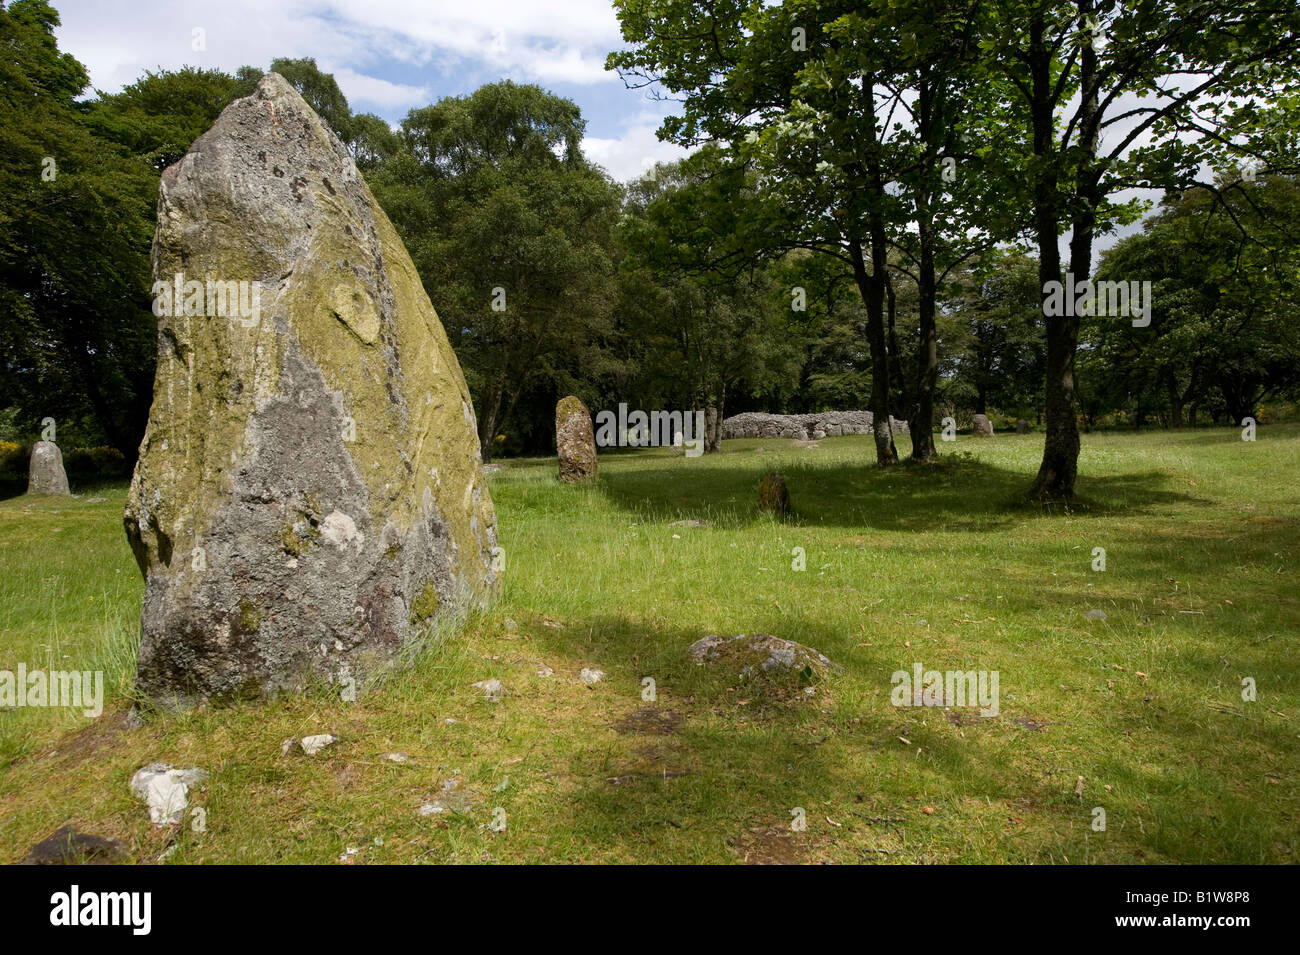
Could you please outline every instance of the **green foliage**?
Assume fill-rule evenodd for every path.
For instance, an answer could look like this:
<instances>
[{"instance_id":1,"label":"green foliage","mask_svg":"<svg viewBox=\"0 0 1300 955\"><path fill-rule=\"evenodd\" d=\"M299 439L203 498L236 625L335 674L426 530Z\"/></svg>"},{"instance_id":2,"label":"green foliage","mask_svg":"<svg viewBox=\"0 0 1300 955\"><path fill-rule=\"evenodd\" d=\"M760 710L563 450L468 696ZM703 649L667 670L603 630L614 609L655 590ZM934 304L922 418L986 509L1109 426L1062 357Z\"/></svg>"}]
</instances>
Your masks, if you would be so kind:
<instances>
[{"instance_id":1,"label":"green foliage","mask_svg":"<svg viewBox=\"0 0 1300 955\"><path fill-rule=\"evenodd\" d=\"M134 455L149 402L154 342L148 299L149 249L157 184L156 171L122 145L102 138L75 99L87 82L85 71L71 56L59 53L52 33L59 17L48 4L19 0L0 10L0 42L8 52L0 64L0 313L0 407L16 408L24 431L48 416L60 421L92 415L102 436L126 455Z\"/></svg>"},{"instance_id":2,"label":"green foliage","mask_svg":"<svg viewBox=\"0 0 1300 955\"><path fill-rule=\"evenodd\" d=\"M1105 254L1098 278L1152 282L1153 304L1150 327L1138 328L1114 319L1095 319L1084 330L1098 393L1093 412L1124 408L1139 426L1147 415L1161 414L1167 424L1182 425L1199 408L1235 422L1254 414L1261 400L1293 394L1300 381L1300 307L1300 242L1291 228L1300 212L1300 179L1272 174L1253 183L1233 182L1224 188L1196 189L1170 198L1141 234L1124 240Z\"/></svg>"},{"instance_id":3,"label":"green foliage","mask_svg":"<svg viewBox=\"0 0 1300 955\"><path fill-rule=\"evenodd\" d=\"M536 87L504 81L409 112L400 129L403 149L371 176L372 187L402 236L443 321L474 394L484 458L491 458L496 436L509 422L522 395L536 387L534 426L545 436L554 430L550 417L556 396L569 392L591 399L590 379L602 373L614 295L613 232L618 216L618 189L599 169L586 162L579 149L584 123L575 104Z\"/></svg>"}]
</instances>

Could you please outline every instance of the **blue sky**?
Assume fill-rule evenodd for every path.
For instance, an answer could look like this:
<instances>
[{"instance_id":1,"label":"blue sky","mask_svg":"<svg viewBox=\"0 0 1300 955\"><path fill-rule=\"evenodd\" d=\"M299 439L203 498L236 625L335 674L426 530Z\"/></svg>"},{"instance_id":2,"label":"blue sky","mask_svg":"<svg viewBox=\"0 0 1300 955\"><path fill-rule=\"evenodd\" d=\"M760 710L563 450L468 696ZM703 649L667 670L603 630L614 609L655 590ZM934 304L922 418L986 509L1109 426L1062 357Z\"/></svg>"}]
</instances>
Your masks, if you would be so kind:
<instances>
[{"instance_id":1,"label":"blue sky","mask_svg":"<svg viewBox=\"0 0 1300 955\"><path fill-rule=\"evenodd\" d=\"M355 112L373 112L394 124L409 110L502 78L538 84L578 103L588 123L584 151L619 180L637 176L654 162L675 159L682 151L654 136L666 107L625 86L616 74L604 71L605 54L621 45L617 20L607 0L282 0L51 0L63 19L57 34L60 46L87 66L94 86L111 93L134 81L147 69L174 69L187 64L233 71L243 64L266 68L274 57L314 56L321 67L334 74Z\"/></svg>"}]
</instances>

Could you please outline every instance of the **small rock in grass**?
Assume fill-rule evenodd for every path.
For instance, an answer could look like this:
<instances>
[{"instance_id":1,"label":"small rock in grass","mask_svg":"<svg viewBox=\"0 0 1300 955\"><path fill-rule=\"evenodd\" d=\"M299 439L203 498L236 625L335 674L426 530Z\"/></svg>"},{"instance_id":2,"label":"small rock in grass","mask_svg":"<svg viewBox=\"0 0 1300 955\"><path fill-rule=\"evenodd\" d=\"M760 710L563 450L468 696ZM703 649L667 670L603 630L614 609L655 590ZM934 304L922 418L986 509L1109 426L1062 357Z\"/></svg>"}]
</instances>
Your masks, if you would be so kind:
<instances>
[{"instance_id":1,"label":"small rock in grass","mask_svg":"<svg viewBox=\"0 0 1300 955\"><path fill-rule=\"evenodd\" d=\"M130 787L133 793L148 804L151 822L156 826L172 825L180 822L181 816L187 805L189 788L204 783L210 774L199 768L178 769L156 761L136 771L131 778Z\"/></svg>"},{"instance_id":2,"label":"small rock in grass","mask_svg":"<svg viewBox=\"0 0 1300 955\"><path fill-rule=\"evenodd\" d=\"M104 865L122 863L130 860L124 848L117 840L80 832L72 826L63 826L34 846L22 861L23 865L58 865L77 864Z\"/></svg>"},{"instance_id":3,"label":"small rock in grass","mask_svg":"<svg viewBox=\"0 0 1300 955\"><path fill-rule=\"evenodd\" d=\"M384 760L399 764L408 762L410 758L407 753L399 752L391 752L386 754L382 757Z\"/></svg>"},{"instance_id":4,"label":"small rock in grass","mask_svg":"<svg viewBox=\"0 0 1300 955\"><path fill-rule=\"evenodd\" d=\"M583 668L579 675L582 682L588 685L593 685L601 681L605 678L605 674L600 669L587 668Z\"/></svg>"},{"instance_id":5,"label":"small rock in grass","mask_svg":"<svg viewBox=\"0 0 1300 955\"><path fill-rule=\"evenodd\" d=\"M460 779L452 778L442 782L442 790L428 801L418 807L418 813L423 816L438 815L449 812L463 813L480 801L480 797L471 791L460 788Z\"/></svg>"},{"instance_id":6,"label":"small rock in grass","mask_svg":"<svg viewBox=\"0 0 1300 955\"><path fill-rule=\"evenodd\" d=\"M325 748L338 741L338 737L331 734L321 734L312 736L304 737L300 740L300 745L303 751L308 755L315 755Z\"/></svg>"},{"instance_id":7,"label":"small rock in grass","mask_svg":"<svg viewBox=\"0 0 1300 955\"><path fill-rule=\"evenodd\" d=\"M537 675L540 677L549 677L554 674L554 670L550 667L544 664L540 664L537 669Z\"/></svg>"},{"instance_id":8,"label":"small rock in grass","mask_svg":"<svg viewBox=\"0 0 1300 955\"><path fill-rule=\"evenodd\" d=\"M494 678L487 680L474 683L473 686L483 690L485 698L490 702L499 702L503 697L505 693L504 689L498 678Z\"/></svg>"},{"instance_id":9,"label":"small rock in grass","mask_svg":"<svg viewBox=\"0 0 1300 955\"><path fill-rule=\"evenodd\" d=\"M1099 609L1089 609L1085 614L1085 618L1091 620L1105 621L1107 617L1106 613Z\"/></svg>"}]
</instances>

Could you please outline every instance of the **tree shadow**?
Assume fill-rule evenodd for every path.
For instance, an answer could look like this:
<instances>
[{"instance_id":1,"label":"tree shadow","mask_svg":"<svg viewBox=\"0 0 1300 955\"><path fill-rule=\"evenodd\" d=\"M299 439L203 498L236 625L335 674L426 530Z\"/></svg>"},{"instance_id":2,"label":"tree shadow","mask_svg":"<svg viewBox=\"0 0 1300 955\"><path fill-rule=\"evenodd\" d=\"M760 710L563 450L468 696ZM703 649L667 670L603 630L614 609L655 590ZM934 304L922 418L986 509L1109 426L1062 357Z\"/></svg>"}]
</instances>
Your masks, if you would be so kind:
<instances>
[{"instance_id":1,"label":"tree shadow","mask_svg":"<svg viewBox=\"0 0 1300 955\"><path fill-rule=\"evenodd\" d=\"M591 729L592 747L569 764L570 839L623 860L678 863L716 859L721 842L736 860L792 862L857 856L861 861L954 861L964 843L950 814L937 830L921 808L930 800L955 812L962 804L983 807L1005 824L1002 808L1035 813L1038 830L1005 847L1006 862L1077 855L1089 806L1109 803L1104 793L1089 794L1086 806L1073 795L1074 774L1047 768L1063 749L1077 754L1079 774L1140 788L1154 818L1167 809L1172 822L1199 818L1197 838L1185 838L1152 826L1125 829L1112 848L1123 858L1205 863L1277 861L1267 825L1242 825L1258 808L1236 782L1239 766L1221 761L1160 775L1140 755L1125 759L1127 737L1138 728L1187 753L1223 752L1226 738L1264 749L1273 765L1295 758L1297 746L1284 731L1256 721L1189 713L1138 693L1096 704L1087 723L1051 718L1045 730L1033 720L1060 714L1024 710L1003 691L1002 713L991 719L976 718L974 712L894 707L888 702L899 649L858 645L850 634L810 624L790 634L788 621L757 619L747 631L792 637L827 654L844 669L814 686L815 695L783 694L691 660L686 649L707 632L693 627L655 627L631 616L598 615L537 636L537 649L608 670L615 718ZM1015 749L1042 771L1011 767L989 755ZM1192 683L1218 676L1218 660L1183 660L1196 669ZM631 720L626 714L651 710L674 714L671 723ZM640 693L646 676L656 680L656 701L647 703ZM809 817L806 833L790 828L798 809ZM1114 746L1086 742L1101 727ZM904 768L923 751L925 764ZM1187 786L1193 776L1210 792ZM588 638L575 649L578 631Z\"/></svg>"},{"instance_id":2,"label":"tree shadow","mask_svg":"<svg viewBox=\"0 0 1300 955\"><path fill-rule=\"evenodd\" d=\"M610 502L651 522L669 522L680 519L706 521L728 527L744 527L770 518L756 510L757 485L766 473L777 469L785 478L790 491L792 513L785 520L792 526L835 526L894 530L944 530L991 531L1047 510L1027 499L1031 474L999 467L969 456L953 455L929 465L904 464L884 470L871 463L847 464L840 461L783 461L771 465L730 463L724 456L705 461L666 457L647 458L643 467L602 472L598 488ZM1208 503L1172 488L1172 477L1158 470L1081 478L1079 499L1068 509L1073 514L1098 516L1117 513L1141 513L1176 503Z\"/></svg>"}]
</instances>

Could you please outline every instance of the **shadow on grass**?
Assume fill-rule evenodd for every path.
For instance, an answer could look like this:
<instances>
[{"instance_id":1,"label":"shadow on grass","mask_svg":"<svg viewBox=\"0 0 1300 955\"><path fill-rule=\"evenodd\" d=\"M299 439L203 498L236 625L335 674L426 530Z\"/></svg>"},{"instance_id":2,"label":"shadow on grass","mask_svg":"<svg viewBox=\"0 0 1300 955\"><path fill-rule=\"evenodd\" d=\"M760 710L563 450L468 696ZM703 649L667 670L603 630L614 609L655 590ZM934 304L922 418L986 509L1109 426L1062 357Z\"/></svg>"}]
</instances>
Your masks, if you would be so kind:
<instances>
[{"instance_id":1,"label":"shadow on grass","mask_svg":"<svg viewBox=\"0 0 1300 955\"><path fill-rule=\"evenodd\" d=\"M1283 819L1261 814L1255 793L1267 780L1244 780L1240 760L1248 754L1276 767L1296 758L1297 744L1277 728L1164 700L1151 692L1100 700L1087 722L1061 718L1059 712L1021 710L1022 704L1004 692L1000 716L985 720L968 711L890 707L891 675L899 665L897 649L856 645L849 634L811 625L791 634L761 620L749 632L792 636L823 651L844 667L805 696L798 681L739 680L734 670L694 664L686 649L707 632L691 627L655 628L628 616L596 616L538 636L538 648L610 671L607 691L617 700L609 726L620 733L621 745L596 744L571 763L571 838L622 858L645 862L709 860L724 848L733 858L766 861L982 861L963 835L961 812L977 812L1003 832L1002 862L1084 857L1080 802L1073 794L1074 774L1121 783L1124 803L1099 793L1088 798L1111 806L1117 822L1132 808L1148 820L1114 833L1105 848L1111 860L1243 863L1277 862ZM1153 766L1151 755L1131 754L1124 744L1133 733L1162 749L1197 754L1195 760ZM1198 659L1183 686L1204 685L1219 676L1218 660ZM627 720L627 713L651 707L677 715L672 727ZM1010 811L1032 817L1033 831L1005 826ZM643 677L654 676L658 698L650 704L639 695ZM791 811L803 808L810 823L806 832L791 831ZM941 806L938 818L922 814L926 804ZM1031 725L1046 718L1046 732Z\"/></svg>"},{"instance_id":2,"label":"shadow on grass","mask_svg":"<svg viewBox=\"0 0 1300 955\"><path fill-rule=\"evenodd\" d=\"M790 489L792 513L787 520L792 525L823 525L894 530L951 530L990 531L1046 511L1026 498L1032 475L998 467L968 456L953 455L931 465L905 464L885 470L870 463L850 464L812 460L774 465L730 463L724 454L699 467L687 459L651 458L640 468L603 471L598 489L614 504L656 523L681 519L708 520L730 526L743 526L765 519L756 508L757 485L767 472L779 469ZM1155 470L1140 473L1090 477L1080 481L1080 496L1069 512L1079 514L1139 513L1178 503L1201 503L1198 499L1171 488L1171 476Z\"/></svg>"}]
</instances>

